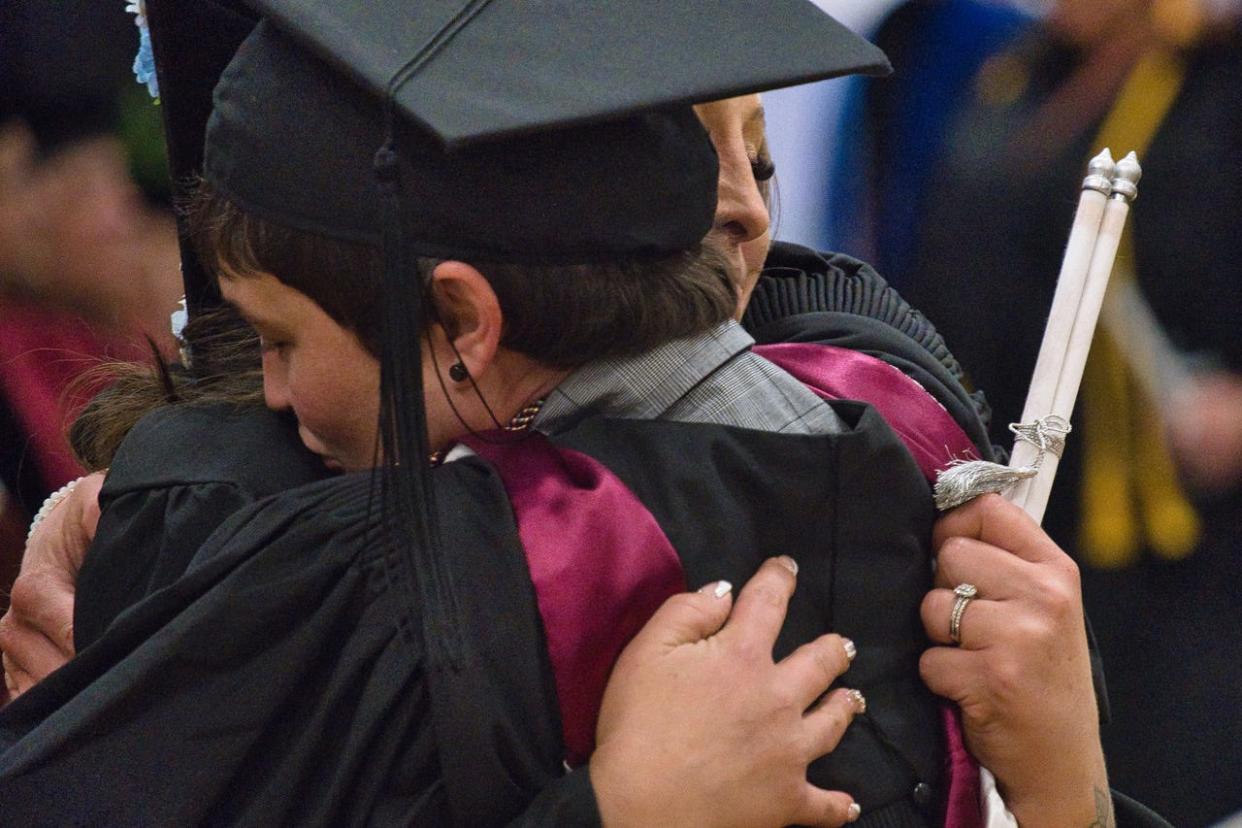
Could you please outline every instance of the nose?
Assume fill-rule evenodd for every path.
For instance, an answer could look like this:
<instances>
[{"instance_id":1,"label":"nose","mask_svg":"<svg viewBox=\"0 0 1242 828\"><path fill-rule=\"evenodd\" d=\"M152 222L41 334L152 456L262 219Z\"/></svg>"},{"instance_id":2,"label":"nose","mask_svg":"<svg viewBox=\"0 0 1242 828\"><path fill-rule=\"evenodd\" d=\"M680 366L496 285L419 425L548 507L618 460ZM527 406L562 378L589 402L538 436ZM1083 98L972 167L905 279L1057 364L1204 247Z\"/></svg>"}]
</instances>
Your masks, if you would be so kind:
<instances>
[{"instance_id":1,"label":"nose","mask_svg":"<svg viewBox=\"0 0 1242 828\"><path fill-rule=\"evenodd\" d=\"M742 150L740 158L722 158L718 188L718 202L714 225L732 244L741 244L764 235L769 229L769 210L755 180L749 159Z\"/></svg>"}]
</instances>

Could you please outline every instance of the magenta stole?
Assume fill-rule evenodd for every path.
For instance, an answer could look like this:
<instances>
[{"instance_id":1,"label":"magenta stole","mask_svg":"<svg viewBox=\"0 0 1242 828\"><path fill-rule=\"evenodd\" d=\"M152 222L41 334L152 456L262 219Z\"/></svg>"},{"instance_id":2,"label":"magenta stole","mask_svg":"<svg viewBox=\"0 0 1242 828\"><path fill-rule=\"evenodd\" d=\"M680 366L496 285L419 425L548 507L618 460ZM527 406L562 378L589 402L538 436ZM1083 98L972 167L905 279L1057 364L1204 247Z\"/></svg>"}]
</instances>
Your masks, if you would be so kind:
<instances>
[{"instance_id":1,"label":"magenta stole","mask_svg":"<svg viewBox=\"0 0 1242 828\"><path fill-rule=\"evenodd\" d=\"M593 749L595 725L610 669L626 645L667 597L687 589L679 558L662 529L629 488L599 462L577 451L556 447L538 437L506 442L468 436L462 441L496 468L512 504L543 624L561 715L566 760L572 767L584 763ZM778 344L755 347L755 352L789 372L822 398L863 400L873 405L903 441L929 481L952 459L977 457L973 444L940 403L910 377L879 359L848 349L812 344ZM946 704L947 828L979 828L983 824L979 801L979 768L965 748L956 709ZM600 548L613 550L607 557L596 554Z\"/></svg>"}]
</instances>

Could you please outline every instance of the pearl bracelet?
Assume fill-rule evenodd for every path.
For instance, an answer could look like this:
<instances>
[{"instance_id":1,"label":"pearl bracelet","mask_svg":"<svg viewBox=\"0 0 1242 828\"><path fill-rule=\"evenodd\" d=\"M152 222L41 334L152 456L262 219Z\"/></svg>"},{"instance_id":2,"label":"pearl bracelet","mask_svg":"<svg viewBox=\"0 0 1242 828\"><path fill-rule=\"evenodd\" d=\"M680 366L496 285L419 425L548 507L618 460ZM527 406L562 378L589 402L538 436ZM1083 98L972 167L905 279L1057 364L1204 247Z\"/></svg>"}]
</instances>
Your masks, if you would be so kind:
<instances>
[{"instance_id":1,"label":"pearl bracelet","mask_svg":"<svg viewBox=\"0 0 1242 828\"><path fill-rule=\"evenodd\" d=\"M40 523L68 496L84 477L80 477L69 482L48 496L34 517L29 528L26 540L28 545Z\"/></svg>"}]
</instances>

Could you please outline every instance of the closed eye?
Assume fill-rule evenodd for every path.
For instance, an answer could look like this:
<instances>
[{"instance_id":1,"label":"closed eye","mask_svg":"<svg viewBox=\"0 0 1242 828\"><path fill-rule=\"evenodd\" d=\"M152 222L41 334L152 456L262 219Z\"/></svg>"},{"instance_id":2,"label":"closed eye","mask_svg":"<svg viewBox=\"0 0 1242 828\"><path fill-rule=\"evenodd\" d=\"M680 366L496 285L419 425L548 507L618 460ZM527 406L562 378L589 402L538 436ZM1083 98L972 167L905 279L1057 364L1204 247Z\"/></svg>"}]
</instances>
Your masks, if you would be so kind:
<instances>
[{"instance_id":1,"label":"closed eye","mask_svg":"<svg viewBox=\"0 0 1242 828\"><path fill-rule=\"evenodd\" d=\"M275 340L260 336L260 348L263 353L275 353L278 355L283 355L288 347L289 343L285 341Z\"/></svg>"},{"instance_id":2,"label":"closed eye","mask_svg":"<svg viewBox=\"0 0 1242 828\"><path fill-rule=\"evenodd\" d=\"M776 170L775 165L771 158L765 155L751 160L751 166L753 175L756 182L764 182L770 180L774 175Z\"/></svg>"}]
</instances>

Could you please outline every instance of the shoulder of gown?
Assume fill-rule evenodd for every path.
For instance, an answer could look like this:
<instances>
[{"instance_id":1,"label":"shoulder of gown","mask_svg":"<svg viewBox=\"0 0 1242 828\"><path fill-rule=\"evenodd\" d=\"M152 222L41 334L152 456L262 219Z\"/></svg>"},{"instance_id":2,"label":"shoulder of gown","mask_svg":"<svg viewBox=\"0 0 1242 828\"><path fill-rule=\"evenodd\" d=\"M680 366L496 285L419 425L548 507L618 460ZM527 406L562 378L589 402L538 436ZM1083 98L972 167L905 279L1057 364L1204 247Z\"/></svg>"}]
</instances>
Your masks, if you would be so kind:
<instances>
[{"instance_id":1,"label":"shoulder of gown","mask_svg":"<svg viewBox=\"0 0 1242 828\"><path fill-rule=\"evenodd\" d=\"M200 546L230 514L259 499L327 476L321 461L301 445L291 420L261 407L226 404L186 404L161 407L142 418L119 445L100 495L101 519L79 574L74 612L74 644L79 651L97 640L120 612L181 575Z\"/></svg>"},{"instance_id":2,"label":"shoulder of gown","mask_svg":"<svg viewBox=\"0 0 1242 828\"><path fill-rule=\"evenodd\" d=\"M968 389L965 373L932 323L906 301L870 265L840 253L818 251L788 242L775 242L741 322L760 344L798 342L832 345L866 353L895 366L918 382L947 409L985 457L991 458L1002 452L986 436L991 413L982 391Z\"/></svg>"}]
</instances>

